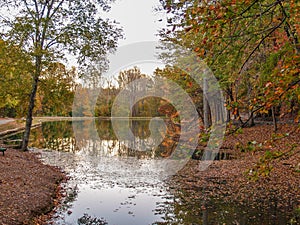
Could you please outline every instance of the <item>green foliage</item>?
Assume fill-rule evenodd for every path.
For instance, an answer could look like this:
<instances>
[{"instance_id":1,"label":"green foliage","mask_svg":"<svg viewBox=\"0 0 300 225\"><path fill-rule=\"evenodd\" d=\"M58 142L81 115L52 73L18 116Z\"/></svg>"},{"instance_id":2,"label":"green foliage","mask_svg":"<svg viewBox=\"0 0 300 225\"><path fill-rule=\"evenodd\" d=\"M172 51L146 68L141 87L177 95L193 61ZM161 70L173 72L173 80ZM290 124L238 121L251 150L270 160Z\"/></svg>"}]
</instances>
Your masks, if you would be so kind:
<instances>
[{"instance_id":1,"label":"green foliage","mask_svg":"<svg viewBox=\"0 0 300 225\"><path fill-rule=\"evenodd\" d=\"M3 15L0 20L7 30L3 37L18 45L29 53L33 58L38 57L42 57L43 69L50 63L64 56L66 50L76 56L80 65L84 67L90 63L97 64L105 62L104 56L109 52L116 48L117 40L122 37L121 32L116 23L101 18L99 12L99 8L105 11L109 10L108 1L100 0L95 0L81 1L77 0L67 1L62 0L58 1L35 1L31 2L19 0L15 1L6 1L2 1L1 7L13 9L16 12L13 17L11 15L6 17Z\"/></svg>"},{"instance_id":2,"label":"green foliage","mask_svg":"<svg viewBox=\"0 0 300 225\"><path fill-rule=\"evenodd\" d=\"M294 225L299 224L300 220L300 206L297 206L299 207L294 210L294 215L290 220L288 224L290 225Z\"/></svg>"},{"instance_id":3,"label":"green foliage","mask_svg":"<svg viewBox=\"0 0 300 225\"><path fill-rule=\"evenodd\" d=\"M207 143L208 142L210 137L210 133L209 133L203 132L205 133L201 133L200 136L200 142L203 143Z\"/></svg>"},{"instance_id":4,"label":"green foliage","mask_svg":"<svg viewBox=\"0 0 300 225\"><path fill-rule=\"evenodd\" d=\"M238 144L234 147L242 152L253 152L257 151L262 150L262 143L259 143L255 141L249 141L246 145L240 144L242 143L236 143Z\"/></svg>"},{"instance_id":5,"label":"green foliage","mask_svg":"<svg viewBox=\"0 0 300 225\"><path fill-rule=\"evenodd\" d=\"M31 86L31 73L33 69L33 66L30 60L30 56L24 52L18 47L2 40L1 39L0 44L0 113L2 117L22 117L26 115L26 110L28 106L29 97ZM42 73L40 80L40 85L37 96L35 115L52 115L69 116L71 111L72 104L75 87L75 82L77 75L75 68L67 70L63 64L57 63L53 63L46 69Z\"/></svg>"},{"instance_id":6,"label":"green foliage","mask_svg":"<svg viewBox=\"0 0 300 225\"><path fill-rule=\"evenodd\" d=\"M248 174L250 179L252 180L256 180L260 178L258 177L264 176L264 177L269 175L273 168L272 162L276 159L279 158L285 154L282 152L277 151L273 151L267 150L263 156L261 157L260 157L259 161L253 169L248 170L247 174Z\"/></svg>"},{"instance_id":7,"label":"green foliage","mask_svg":"<svg viewBox=\"0 0 300 225\"><path fill-rule=\"evenodd\" d=\"M51 65L49 65L48 69L44 71L41 77L40 81L40 85L38 90L36 108L37 114L51 116L71 116L74 93L76 86L75 81L77 77L76 68L69 69L71 70L66 69L64 65L59 63L54 63Z\"/></svg>"},{"instance_id":8,"label":"green foliage","mask_svg":"<svg viewBox=\"0 0 300 225\"><path fill-rule=\"evenodd\" d=\"M28 98L30 89L31 78L30 74L33 68L28 55L21 50L18 46L13 45L9 42L4 41L0 39L0 114L3 116L24 116L25 110L27 107Z\"/></svg>"},{"instance_id":9,"label":"green foliage","mask_svg":"<svg viewBox=\"0 0 300 225\"><path fill-rule=\"evenodd\" d=\"M86 68L105 68L105 57L107 53L114 50L117 45L117 41L121 36L121 30L117 28L115 23L105 20L100 17L99 8L105 11L109 9L108 1L102 0L88 0L84 1L76 0L56 0L46 1L38 0L30 1L16 0L14 1L4 0L0 3L2 8L15 13L8 15L2 15L0 18L0 23L4 26L2 38L8 40L17 45L30 56L34 66L31 73L32 81L32 89L30 92L26 123L22 146L22 150L27 150L34 107L39 81L44 70L46 70L51 63L55 62L64 57L65 52L69 52L75 55L82 71ZM81 73L87 79L93 77L94 73Z\"/></svg>"}]
</instances>

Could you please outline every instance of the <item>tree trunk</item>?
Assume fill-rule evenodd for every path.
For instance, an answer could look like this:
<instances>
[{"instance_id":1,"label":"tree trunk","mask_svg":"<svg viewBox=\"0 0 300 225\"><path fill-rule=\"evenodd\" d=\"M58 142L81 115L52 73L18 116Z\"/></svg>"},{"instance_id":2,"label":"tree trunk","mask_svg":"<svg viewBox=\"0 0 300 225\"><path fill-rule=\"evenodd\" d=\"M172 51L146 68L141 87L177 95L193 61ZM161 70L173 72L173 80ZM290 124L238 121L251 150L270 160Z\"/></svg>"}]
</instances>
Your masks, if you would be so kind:
<instances>
[{"instance_id":1,"label":"tree trunk","mask_svg":"<svg viewBox=\"0 0 300 225\"><path fill-rule=\"evenodd\" d=\"M30 134L32 123L33 110L35 105L35 100L38 84L41 68L41 57L36 57L36 61L35 64L36 64L35 68L35 72L32 85L32 90L30 96L29 105L26 120L25 130L22 142L21 150L23 151L27 151L28 150L28 146Z\"/></svg>"},{"instance_id":2,"label":"tree trunk","mask_svg":"<svg viewBox=\"0 0 300 225\"><path fill-rule=\"evenodd\" d=\"M27 151L28 144L29 140L30 133L32 122L32 118L35 101L35 98L37 90L38 83L38 79L35 78L32 85L32 90L30 96L30 100L27 115L26 121L25 130L22 143L22 151Z\"/></svg>"},{"instance_id":3,"label":"tree trunk","mask_svg":"<svg viewBox=\"0 0 300 225\"><path fill-rule=\"evenodd\" d=\"M277 122L275 112L275 108L273 105L272 110L272 118L273 120L274 132L278 131L277 130Z\"/></svg>"},{"instance_id":4,"label":"tree trunk","mask_svg":"<svg viewBox=\"0 0 300 225\"><path fill-rule=\"evenodd\" d=\"M209 102L207 98L208 98L208 82L206 77L204 75L203 82L203 108L204 126L207 131L211 126L212 124L211 112Z\"/></svg>"},{"instance_id":5,"label":"tree trunk","mask_svg":"<svg viewBox=\"0 0 300 225\"><path fill-rule=\"evenodd\" d=\"M250 115L251 119L250 117L250 125L251 127L255 126L254 116L252 112Z\"/></svg>"},{"instance_id":6,"label":"tree trunk","mask_svg":"<svg viewBox=\"0 0 300 225\"><path fill-rule=\"evenodd\" d=\"M228 124L231 120L231 113L230 109L227 109L227 117L226 121Z\"/></svg>"}]
</instances>

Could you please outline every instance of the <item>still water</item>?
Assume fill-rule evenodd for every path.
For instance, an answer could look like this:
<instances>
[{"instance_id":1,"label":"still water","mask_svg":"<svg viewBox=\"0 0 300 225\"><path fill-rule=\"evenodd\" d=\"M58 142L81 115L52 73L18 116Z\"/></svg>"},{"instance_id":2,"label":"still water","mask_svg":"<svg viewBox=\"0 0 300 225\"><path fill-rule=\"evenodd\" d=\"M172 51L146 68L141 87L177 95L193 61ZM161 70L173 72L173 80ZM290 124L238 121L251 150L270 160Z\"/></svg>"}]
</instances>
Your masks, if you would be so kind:
<instances>
[{"instance_id":1,"label":"still water","mask_svg":"<svg viewBox=\"0 0 300 225\"><path fill-rule=\"evenodd\" d=\"M41 159L46 163L62 168L70 177L64 188L67 192L63 202L56 210L54 217L48 224L114 224L118 225L169 224L287 224L290 219L288 216L278 214L275 208L276 218L274 216L274 211L265 211L245 206L224 203L220 200L210 200L203 209L203 198L195 198L196 195L202 195L202 190L192 193L186 193L180 190L177 184L172 183L171 175L179 169L162 166L162 159L168 155L177 144L173 139L168 140L164 137L165 144L157 145L163 140L159 130L152 137L149 128L149 120L129 121L131 130L135 137L135 141L120 140L113 131L112 121L106 120L84 120L82 121L68 121L46 122L40 127L32 131L30 145L34 150L41 153ZM15 135L12 139L18 139Z\"/></svg>"}]
</instances>

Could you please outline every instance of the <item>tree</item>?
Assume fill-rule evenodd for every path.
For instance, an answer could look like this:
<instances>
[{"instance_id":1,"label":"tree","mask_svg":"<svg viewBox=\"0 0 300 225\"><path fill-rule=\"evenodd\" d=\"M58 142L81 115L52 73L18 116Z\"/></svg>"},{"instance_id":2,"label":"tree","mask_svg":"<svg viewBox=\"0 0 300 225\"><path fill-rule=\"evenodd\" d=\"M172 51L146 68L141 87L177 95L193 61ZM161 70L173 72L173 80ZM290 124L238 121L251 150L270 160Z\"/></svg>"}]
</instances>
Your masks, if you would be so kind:
<instances>
[{"instance_id":1,"label":"tree","mask_svg":"<svg viewBox=\"0 0 300 225\"><path fill-rule=\"evenodd\" d=\"M120 72L117 79L118 84L120 89L126 89L126 86L132 82L139 79L146 78L146 75L141 73L140 69L137 67L135 66L131 69L125 70ZM136 103L136 92L140 91L138 85L133 85L131 89L129 90L130 100L130 104L132 107L131 111L131 115L132 117L136 117L138 113L138 108L137 110L138 105Z\"/></svg>"},{"instance_id":2,"label":"tree","mask_svg":"<svg viewBox=\"0 0 300 225\"><path fill-rule=\"evenodd\" d=\"M197 111L203 123L204 123L204 119L203 102L203 96L202 91L199 86L187 73L176 67L168 66L167 66L163 69L156 69L154 75L155 73L155 76L166 78L171 80L175 82L183 88L189 95L193 101L195 105ZM177 100L180 101L180 96L178 96Z\"/></svg>"},{"instance_id":3,"label":"tree","mask_svg":"<svg viewBox=\"0 0 300 225\"><path fill-rule=\"evenodd\" d=\"M35 110L38 110L40 114L44 115L53 116L70 116L72 113L72 106L74 97L74 93L77 85L75 82L77 77L77 75L75 67L67 70L66 66L60 63L53 63L43 72L40 79L40 83L37 94L38 98L40 102L40 108Z\"/></svg>"},{"instance_id":4,"label":"tree","mask_svg":"<svg viewBox=\"0 0 300 225\"><path fill-rule=\"evenodd\" d=\"M32 70L32 65L30 61L30 57L23 52L18 46L15 46L8 42L6 42L0 39L0 108L2 116L6 116L13 117L17 115L20 116L24 116L25 110L27 106L30 84L30 73Z\"/></svg>"},{"instance_id":5,"label":"tree","mask_svg":"<svg viewBox=\"0 0 300 225\"><path fill-rule=\"evenodd\" d=\"M164 40L181 45L193 51L211 67L227 97L228 110L245 125L253 117L254 113L265 113L278 106L285 101L291 102L291 98L297 101L299 90L300 59L299 54L300 47L299 42L299 36L300 32L299 25L300 20L298 11L300 7L299 1L257 0L244 0L200 1L196 0L178 1L161 0L163 7L168 13L169 28L162 30L161 35ZM241 110L250 114L249 118L244 124L240 116Z\"/></svg>"},{"instance_id":6,"label":"tree","mask_svg":"<svg viewBox=\"0 0 300 225\"><path fill-rule=\"evenodd\" d=\"M32 120L32 115L35 103L35 99L38 85L41 74L51 62L61 59L67 51L77 56L77 60L82 69L90 63L103 62L103 57L110 51L116 48L117 41L121 36L121 30L117 28L115 24L99 17L99 9L108 10L109 8L107 1L101 0L88 0L84 1L76 0L33 0L29 1L25 0L0 0L1 9L6 8L9 15L1 17L0 22L5 28L3 32L2 38L7 39L16 44L30 55L34 66L32 74L32 87L31 91L24 135L22 145L22 150L27 150Z\"/></svg>"}]
</instances>

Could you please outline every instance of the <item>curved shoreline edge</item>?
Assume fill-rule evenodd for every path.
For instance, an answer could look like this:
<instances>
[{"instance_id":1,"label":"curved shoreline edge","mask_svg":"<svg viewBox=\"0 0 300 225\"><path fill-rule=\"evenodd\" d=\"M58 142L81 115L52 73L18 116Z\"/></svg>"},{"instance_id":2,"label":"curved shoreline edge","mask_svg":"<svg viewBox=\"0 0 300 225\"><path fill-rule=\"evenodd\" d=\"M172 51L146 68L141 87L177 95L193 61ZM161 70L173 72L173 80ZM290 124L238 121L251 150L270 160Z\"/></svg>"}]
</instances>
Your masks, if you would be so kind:
<instances>
[{"instance_id":1,"label":"curved shoreline edge","mask_svg":"<svg viewBox=\"0 0 300 225\"><path fill-rule=\"evenodd\" d=\"M51 166L45 164L39 159L37 154L32 152L21 152L10 148L6 151L5 156L0 156L0 186L1 190L0 195L0 224L12 225L25 224L43 224L42 221L46 219L48 214L53 210L55 206L59 201L59 192L61 183L66 180L66 175L61 169Z\"/></svg>"}]
</instances>

